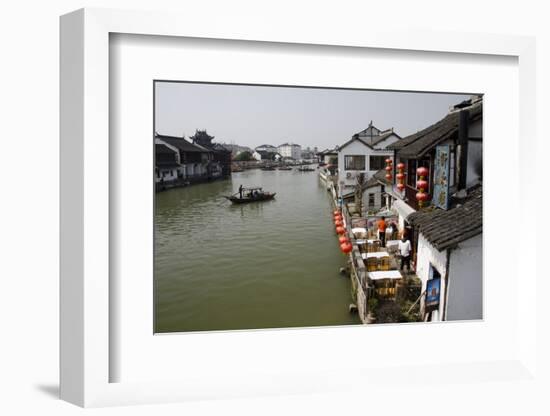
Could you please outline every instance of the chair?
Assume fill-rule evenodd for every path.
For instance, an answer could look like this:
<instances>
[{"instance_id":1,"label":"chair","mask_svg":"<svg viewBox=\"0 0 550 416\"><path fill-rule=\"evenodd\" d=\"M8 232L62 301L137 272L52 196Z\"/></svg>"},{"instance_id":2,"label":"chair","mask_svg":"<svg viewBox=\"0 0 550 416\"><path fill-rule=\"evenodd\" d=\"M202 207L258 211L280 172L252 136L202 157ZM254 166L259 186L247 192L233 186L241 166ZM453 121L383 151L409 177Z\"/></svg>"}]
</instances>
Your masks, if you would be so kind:
<instances>
[{"instance_id":1,"label":"chair","mask_svg":"<svg viewBox=\"0 0 550 416\"><path fill-rule=\"evenodd\" d=\"M387 257L381 257L380 260L380 270L385 271L391 270L390 269L390 260L389 256L385 256Z\"/></svg>"},{"instance_id":2,"label":"chair","mask_svg":"<svg viewBox=\"0 0 550 416\"><path fill-rule=\"evenodd\" d=\"M378 263L377 258L373 257L369 258L367 258L367 271L377 271L378 269Z\"/></svg>"}]
</instances>

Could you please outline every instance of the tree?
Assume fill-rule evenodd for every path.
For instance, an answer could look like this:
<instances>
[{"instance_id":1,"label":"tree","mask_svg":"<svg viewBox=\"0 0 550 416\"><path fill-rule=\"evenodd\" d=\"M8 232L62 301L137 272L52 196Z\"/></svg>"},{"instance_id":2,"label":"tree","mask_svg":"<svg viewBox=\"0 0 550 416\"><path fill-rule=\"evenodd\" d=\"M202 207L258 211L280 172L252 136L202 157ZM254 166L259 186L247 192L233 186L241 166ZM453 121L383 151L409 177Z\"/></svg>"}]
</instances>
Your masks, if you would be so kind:
<instances>
[{"instance_id":1,"label":"tree","mask_svg":"<svg viewBox=\"0 0 550 416\"><path fill-rule=\"evenodd\" d=\"M244 151L240 153L233 159L236 161L248 161L253 160L252 154L251 153L247 151Z\"/></svg>"}]
</instances>

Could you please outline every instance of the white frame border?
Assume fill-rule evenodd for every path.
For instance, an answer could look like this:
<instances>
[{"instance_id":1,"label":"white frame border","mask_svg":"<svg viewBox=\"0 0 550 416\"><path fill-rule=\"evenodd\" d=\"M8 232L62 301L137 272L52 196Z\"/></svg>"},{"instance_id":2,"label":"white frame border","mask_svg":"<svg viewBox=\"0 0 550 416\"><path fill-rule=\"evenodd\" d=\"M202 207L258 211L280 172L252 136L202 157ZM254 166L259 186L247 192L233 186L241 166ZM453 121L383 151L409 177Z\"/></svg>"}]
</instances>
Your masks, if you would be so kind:
<instances>
[{"instance_id":1,"label":"white frame border","mask_svg":"<svg viewBox=\"0 0 550 416\"><path fill-rule=\"evenodd\" d=\"M179 401L213 397L208 391L213 385L227 383L229 379L222 377L218 383L206 380L170 383L109 383L109 46L109 33L116 33L275 42L475 54L501 55L517 57L519 62L520 104L520 140L529 151L519 149L521 187L519 191L522 213L527 215L530 207L535 206L536 184L529 177L530 155L536 154L536 114L535 39L528 37L466 33L435 33L428 31L373 30L367 33L351 26L346 32L312 27L305 31L282 30L276 23L264 22L236 33L230 22L206 28L200 21L184 20L180 14L96 9L82 9L61 17L61 121L60 236L61 244L60 365L60 394L62 399L81 406L98 406ZM517 361L505 365L514 367L519 378L537 378L537 335L536 304L537 268L522 249L519 261L531 268L522 279L524 285L533 289L519 298L520 354ZM297 382L287 388L290 393L342 390L342 380L305 387ZM254 382L228 393L227 398L268 394L268 386L254 387ZM535 229L528 227L523 237L536 242ZM281 383L284 378L274 378L273 385ZM484 371L479 366L471 371Z\"/></svg>"}]
</instances>

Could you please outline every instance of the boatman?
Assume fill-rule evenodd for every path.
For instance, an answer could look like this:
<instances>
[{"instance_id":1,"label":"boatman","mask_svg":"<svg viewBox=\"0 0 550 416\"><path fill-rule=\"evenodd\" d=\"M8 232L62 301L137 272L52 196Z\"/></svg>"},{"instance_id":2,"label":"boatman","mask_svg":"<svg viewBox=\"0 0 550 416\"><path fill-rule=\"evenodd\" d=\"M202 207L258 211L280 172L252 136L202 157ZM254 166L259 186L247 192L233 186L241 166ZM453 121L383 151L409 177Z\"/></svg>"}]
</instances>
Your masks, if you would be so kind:
<instances>
[{"instance_id":1,"label":"boatman","mask_svg":"<svg viewBox=\"0 0 550 416\"><path fill-rule=\"evenodd\" d=\"M242 183L239 187L239 191L240 199L242 199L242 194L243 188Z\"/></svg>"}]
</instances>

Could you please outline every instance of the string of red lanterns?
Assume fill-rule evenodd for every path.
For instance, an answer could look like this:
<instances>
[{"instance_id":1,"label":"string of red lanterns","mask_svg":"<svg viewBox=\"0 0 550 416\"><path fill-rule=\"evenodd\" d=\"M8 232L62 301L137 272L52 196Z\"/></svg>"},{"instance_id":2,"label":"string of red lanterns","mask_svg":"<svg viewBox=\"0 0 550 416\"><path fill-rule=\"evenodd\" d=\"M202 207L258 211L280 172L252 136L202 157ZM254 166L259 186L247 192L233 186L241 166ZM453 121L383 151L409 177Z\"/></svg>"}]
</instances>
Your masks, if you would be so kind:
<instances>
[{"instance_id":1,"label":"string of red lanterns","mask_svg":"<svg viewBox=\"0 0 550 416\"><path fill-rule=\"evenodd\" d=\"M396 186L399 191L402 192L405 188L404 180L405 176L404 172L405 168L405 167L404 163L398 163L397 166L398 173L396 174L396 178L398 182Z\"/></svg>"},{"instance_id":2,"label":"string of red lanterns","mask_svg":"<svg viewBox=\"0 0 550 416\"><path fill-rule=\"evenodd\" d=\"M417 169L418 180L416 185L418 190L416 197L418 202L418 206L422 209L424 202L428 200L428 195L426 191L428 187L428 183L426 179L429 173L428 169L425 167L421 167Z\"/></svg>"},{"instance_id":3,"label":"string of red lanterns","mask_svg":"<svg viewBox=\"0 0 550 416\"><path fill-rule=\"evenodd\" d=\"M352 251L353 247L347 236L345 234L345 229L343 221L343 217L339 209L333 212L333 217L335 226L335 230L339 237L338 239L340 244L340 248L343 253L346 254L350 253Z\"/></svg>"},{"instance_id":4,"label":"string of red lanterns","mask_svg":"<svg viewBox=\"0 0 550 416\"><path fill-rule=\"evenodd\" d=\"M391 173L393 169L392 164L393 163L391 158L387 158L385 161L386 163L386 167L385 169L387 173L386 172L385 178L389 181L393 180L392 179L392 173Z\"/></svg>"}]
</instances>

